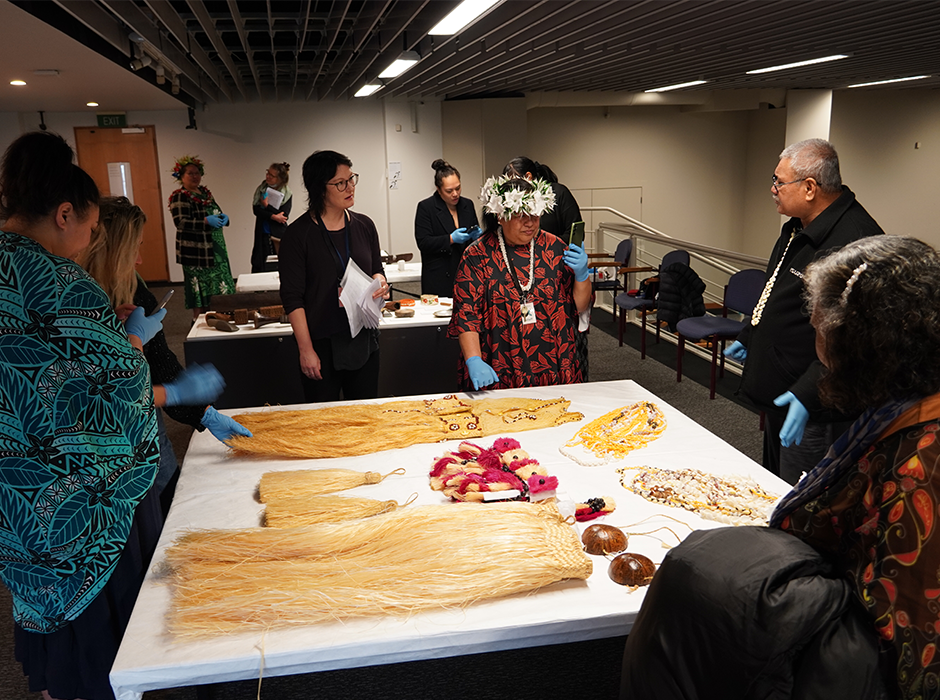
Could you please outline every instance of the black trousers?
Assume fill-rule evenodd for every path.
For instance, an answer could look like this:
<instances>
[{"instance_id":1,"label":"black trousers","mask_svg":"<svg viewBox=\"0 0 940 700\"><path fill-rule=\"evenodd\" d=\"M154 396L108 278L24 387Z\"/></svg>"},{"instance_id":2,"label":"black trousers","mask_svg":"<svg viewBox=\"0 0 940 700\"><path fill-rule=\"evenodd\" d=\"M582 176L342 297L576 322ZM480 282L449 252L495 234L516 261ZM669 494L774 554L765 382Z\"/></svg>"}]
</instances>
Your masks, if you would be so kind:
<instances>
[{"instance_id":1,"label":"black trousers","mask_svg":"<svg viewBox=\"0 0 940 700\"><path fill-rule=\"evenodd\" d=\"M765 416L765 427L763 449L763 466L792 485L797 483L803 473L811 471L826 454L829 448L840 435L851 426L851 421L827 423L808 421L799 445L784 447L780 444L780 431L786 418L786 412L778 413L767 412Z\"/></svg>"},{"instance_id":2,"label":"black trousers","mask_svg":"<svg viewBox=\"0 0 940 700\"><path fill-rule=\"evenodd\" d=\"M313 340L313 347L321 362L321 380L315 380L307 377L300 372L301 379L306 401L310 403L337 401L341 399L349 400L377 398L378 394L379 360L380 350L373 351L364 365L357 370L335 370L332 344L329 338Z\"/></svg>"}]
</instances>

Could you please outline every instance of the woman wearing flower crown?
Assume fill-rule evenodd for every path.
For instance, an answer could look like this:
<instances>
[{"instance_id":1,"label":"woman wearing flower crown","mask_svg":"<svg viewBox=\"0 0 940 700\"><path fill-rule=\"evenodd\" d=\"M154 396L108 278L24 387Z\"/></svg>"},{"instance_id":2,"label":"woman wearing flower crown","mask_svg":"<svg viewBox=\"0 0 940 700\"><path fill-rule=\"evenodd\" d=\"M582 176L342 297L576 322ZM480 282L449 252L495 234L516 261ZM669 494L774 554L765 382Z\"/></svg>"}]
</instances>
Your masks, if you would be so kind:
<instances>
[{"instance_id":1,"label":"woman wearing flower crown","mask_svg":"<svg viewBox=\"0 0 940 700\"><path fill-rule=\"evenodd\" d=\"M486 231L479 240L467 248L456 273L454 292L454 312L448 335L458 338L465 363L458 368L461 391L575 383L583 381L583 373L574 355L578 316L590 303L591 290L585 250L539 229L539 216L554 205L554 196L548 182L505 177L491 178L484 185L482 193Z\"/></svg>"},{"instance_id":2,"label":"woman wearing flower crown","mask_svg":"<svg viewBox=\"0 0 940 700\"><path fill-rule=\"evenodd\" d=\"M210 297L216 294L231 294L236 290L229 263L222 227L228 225L230 219L221 210L208 189L200 184L204 173L204 164L198 157L184 156L176 162L172 176L181 182L182 187L174 191L169 198L169 208L177 229L176 246L176 261L183 266L185 286L185 307L192 309L194 319L207 310Z\"/></svg>"}]
</instances>

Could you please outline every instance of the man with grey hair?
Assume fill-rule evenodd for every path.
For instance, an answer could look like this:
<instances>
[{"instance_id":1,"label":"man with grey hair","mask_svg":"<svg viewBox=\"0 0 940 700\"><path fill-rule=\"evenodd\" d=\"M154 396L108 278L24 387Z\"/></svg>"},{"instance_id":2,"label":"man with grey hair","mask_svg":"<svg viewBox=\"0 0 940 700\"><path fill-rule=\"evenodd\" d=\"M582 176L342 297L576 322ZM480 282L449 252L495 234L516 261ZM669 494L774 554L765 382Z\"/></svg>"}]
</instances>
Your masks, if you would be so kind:
<instances>
[{"instance_id":1,"label":"man with grey hair","mask_svg":"<svg viewBox=\"0 0 940 700\"><path fill-rule=\"evenodd\" d=\"M778 213L791 217L784 225L769 260L766 285L752 315L751 321L724 354L745 364L738 393L766 413L763 466L793 484L816 464L853 418L823 408L818 398L817 381L824 370L815 351L815 335L803 302L803 270L812 261L855 240L885 233L841 180L838 156L832 144L822 139L809 139L789 146L780 154L771 189Z\"/></svg>"}]
</instances>

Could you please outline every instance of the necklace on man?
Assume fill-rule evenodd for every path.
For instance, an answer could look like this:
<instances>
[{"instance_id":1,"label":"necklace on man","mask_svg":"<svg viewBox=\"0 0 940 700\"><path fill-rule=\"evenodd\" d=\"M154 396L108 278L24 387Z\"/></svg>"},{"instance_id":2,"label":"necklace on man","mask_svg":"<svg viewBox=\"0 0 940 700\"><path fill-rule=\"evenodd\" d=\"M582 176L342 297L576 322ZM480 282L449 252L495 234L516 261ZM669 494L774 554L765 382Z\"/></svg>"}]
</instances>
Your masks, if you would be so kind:
<instances>
[{"instance_id":1,"label":"necklace on man","mask_svg":"<svg viewBox=\"0 0 940 700\"><path fill-rule=\"evenodd\" d=\"M521 284L518 280L508 255L502 230L498 228L497 234L503 258L511 278L520 290L520 315L523 325L535 324L535 313L534 302L529 300L529 293L533 287L535 267L534 260L534 237L530 240L529 249L529 270L528 279L525 285Z\"/></svg>"}]
</instances>

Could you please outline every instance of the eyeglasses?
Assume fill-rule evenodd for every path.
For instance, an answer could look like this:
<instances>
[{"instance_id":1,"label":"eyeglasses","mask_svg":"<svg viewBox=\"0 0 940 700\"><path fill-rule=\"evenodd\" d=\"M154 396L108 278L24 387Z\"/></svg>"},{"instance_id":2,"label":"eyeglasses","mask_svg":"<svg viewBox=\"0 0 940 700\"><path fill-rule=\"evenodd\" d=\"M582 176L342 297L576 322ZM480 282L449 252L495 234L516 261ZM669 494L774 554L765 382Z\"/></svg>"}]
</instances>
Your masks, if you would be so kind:
<instances>
[{"instance_id":1,"label":"eyeglasses","mask_svg":"<svg viewBox=\"0 0 940 700\"><path fill-rule=\"evenodd\" d=\"M358 182L359 178L359 174L354 173L349 179L341 180L337 182L330 182L326 184L331 185L341 192L345 191L349 185L356 186Z\"/></svg>"},{"instance_id":2,"label":"eyeglasses","mask_svg":"<svg viewBox=\"0 0 940 700\"><path fill-rule=\"evenodd\" d=\"M779 182L777 176L773 174L772 179L772 188L775 193L779 193L779 188L784 186L790 184L803 181L809 178L802 178L795 180L787 182Z\"/></svg>"}]
</instances>

